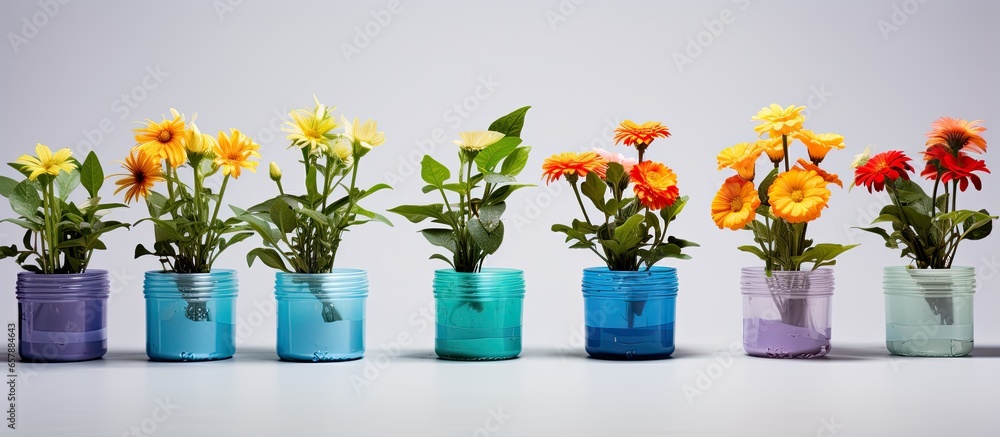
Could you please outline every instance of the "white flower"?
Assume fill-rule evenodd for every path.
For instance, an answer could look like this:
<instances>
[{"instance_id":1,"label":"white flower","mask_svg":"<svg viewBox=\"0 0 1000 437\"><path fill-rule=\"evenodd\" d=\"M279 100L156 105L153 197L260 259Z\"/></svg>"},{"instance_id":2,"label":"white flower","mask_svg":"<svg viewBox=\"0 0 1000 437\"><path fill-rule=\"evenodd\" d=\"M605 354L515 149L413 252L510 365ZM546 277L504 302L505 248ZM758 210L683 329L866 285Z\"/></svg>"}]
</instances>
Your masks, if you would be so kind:
<instances>
[{"instance_id":1,"label":"white flower","mask_svg":"<svg viewBox=\"0 0 1000 437\"><path fill-rule=\"evenodd\" d=\"M625 172L629 173L634 166L638 164L637 158L628 158L619 153L614 153L601 148L596 147L592 150L608 163L612 162L617 163L623 166Z\"/></svg>"},{"instance_id":2,"label":"white flower","mask_svg":"<svg viewBox=\"0 0 1000 437\"><path fill-rule=\"evenodd\" d=\"M468 151L480 151L496 143L506 136L502 133L491 131L472 131L468 132L461 132L459 135L461 139L452 142L457 145L462 149Z\"/></svg>"}]
</instances>

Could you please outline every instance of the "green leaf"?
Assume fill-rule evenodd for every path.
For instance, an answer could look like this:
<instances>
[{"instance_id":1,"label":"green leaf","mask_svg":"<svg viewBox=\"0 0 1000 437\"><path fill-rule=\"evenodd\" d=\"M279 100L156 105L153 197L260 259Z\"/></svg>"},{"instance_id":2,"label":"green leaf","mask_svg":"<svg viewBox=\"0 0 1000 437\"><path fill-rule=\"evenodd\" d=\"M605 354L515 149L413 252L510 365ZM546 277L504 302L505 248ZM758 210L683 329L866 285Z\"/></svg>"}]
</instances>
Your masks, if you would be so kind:
<instances>
[{"instance_id":1,"label":"green leaf","mask_svg":"<svg viewBox=\"0 0 1000 437\"><path fill-rule=\"evenodd\" d=\"M834 258L851 249L858 246L857 244L851 245L846 245L822 243L805 250L801 256L792 257L792 261L799 264L811 262L814 263L813 270L825 266L834 264Z\"/></svg>"},{"instance_id":2,"label":"green leaf","mask_svg":"<svg viewBox=\"0 0 1000 437\"><path fill-rule=\"evenodd\" d=\"M80 168L79 170L81 183L87 191L90 198L95 198L99 196L99 191L103 186L105 178L102 166L95 152L91 151Z\"/></svg>"},{"instance_id":3,"label":"green leaf","mask_svg":"<svg viewBox=\"0 0 1000 437\"><path fill-rule=\"evenodd\" d=\"M497 165L515 151L522 142L520 138L512 136L506 137L491 145L479 152L476 157L475 161L479 170L484 173L492 172Z\"/></svg>"},{"instance_id":4,"label":"green leaf","mask_svg":"<svg viewBox=\"0 0 1000 437\"><path fill-rule=\"evenodd\" d=\"M496 252L502 243L504 232L504 228L501 221L492 232L487 231L479 219L473 218L467 223L467 228L474 241L487 254L492 254Z\"/></svg>"},{"instance_id":5,"label":"green leaf","mask_svg":"<svg viewBox=\"0 0 1000 437\"><path fill-rule=\"evenodd\" d=\"M157 254L149 250L144 246L144 245L140 244L136 246L134 253L134 258L137 259L144 256L152 256Z\"/></svg>"},{"instance_id":6,"label":"green leaf","mask_svg":"<svg viewBox=\"0 0 1000 437\"><path fill-rule=\"evenodd\" d=\"M741 251L751 253L755 255L762 260L767 261L767 257L763 250L760 247L752 245L744 245L736 248Z\"/></svg>"},{"instance_id":7,"label":"green leaf","mask_svg":"<svg viewBox=\"0 0 1000 437\"><path fill-rule=\"evenodd\" d=\"M15 219L4 219L0 221L0 222L4 222L11 223L26 229L37 232L41 230L42 228L41 224L36 223L23 220Z\"/></svg>"},{"instance_id":8,"label":"green leaf","mask_svg":"<svg viewBox=\"0 0 1000 437\"><path fill-rule=\"evenodd\" d=\"M594 172L589 172L586 177L580 188L584 196L591 200L594 205L600 210L613 216L617 211L606 211L606 206L604 201L604 197L608 188L607 184Z\"/></svg>"},{"instance_id":9,"label":"green leaf","mask_svg":"<svg viewBox=\"0 0 1000 437\"><path fill-rule=\"evenodd\" d=\"M419 231L432 245L445 248L446 249L453 253L457 253L457 244L453 230L447 229L436 229L432 228Z\"/></svg>"},{"instance_id":10,"label":"green leaf","mask_svg":"<svg viewBox=\"0 0 1000 437\"><path fill-rule=\"evenodd\" d=\"M644 219L644 215L640 214L636 214L631 216L623 223L615 228L613 235L615 240L626 250L633 247L640 242L643 236L641 233L642 229L640 225Z\"/></svg>"},{"instance_id":11,"label":"green leaf","mask_svg":"<svg viewBox=\"0 0 1000 437\"><path fill-rule=\"evenodd\" d=\"M277 201L272 203L271 209L269 214L272 221L281 233L288 234L294 231L298 225L297 215L290 205L286 202L282 201Z\"/></svg>"},{"instance_id":12,"label":"green leaf","mask_svg":"<svg viewBox=\"0 0 1000 437\"><path fill-rule=\"evenodd\" d=\"M964 239L971 240L980 240L985 238L991 234L993 226L992 222L995 217L991 217L986 209L981 209L979 212L988 217L982 219L978 222L971 217L965 221L963 226L964 232L968 232Z\"/></svg>"},{"instance_id":13,"label":"green leaf","mask_svg":"<svg viewBox=\"0 0 1000 437\"><path fill-rule=\"evenodd\" d=\"M55 184L60 201L66 201L72 193L81 184L80 173L75 170L70 172L60 172L55 179Z\"/></svg>"},{"instance_id":14,"label":"green leaf","mask_svg":"<svg viewBox=\"0 0 1000 437\"><path fill-rule=\"evenodd\" d=\"M13 211L23 217L29 220L34 220L43 203L34 185L30 181L26 180L18 184L14 189L9 198L10 204Z\"/></svg>"},{"instance_id":15,"label":"green leaf","mask_svg":"<svg viewBox=\"0 0 1000 437\"><path fill-rule=\"evenodd\" d=\"M18 182L13 179L4 176L0 176L0 196L7 198L14 192L14 188L18 185Z\"/></svg>"},{"instance_id":16,"label":"green leaf","mask_svg":"<svg viewBox=\"0 0 1000 437\"><path fill-rule=\"evenodd\" d=\"M770 206L769 199L768 191L770 187L779 174L779 169L775 168L770 172L767 175L761 182L758 187L758 197L761 202L761 206Z\"/></svg>"},{"instance_id":17,"label":"green leaf","mask_svg":"<svg viewBox=\"0 0 1000 437\"><path fill-rule=\"evenodd\" d=\"M517 109L493 122L489 127L488 130L498 132L510 137L520 137L526 112L532 107L530 106L524 106L524 107Z\"/></svg>"},{"instance_id":18,"label":"green leaf","mask_svg":"<svg viewBox=\"0 0 1000 437\"><path fill-rule=\"evenodd\" d=\"M666 223L669 225L669 223L676 219L678 215L682 212L686 205L689 199L688 196L681 196L676 200L674 204L666 207L661 210L661 215Z\"/></svg>"},{"instance_id":19,"label":"green leaf","mask_svg":"<svg viewBox=\"0 0 1000 437\"><path fill-rule=\"evenodd\" d=\"M502 185L493 192L486 201L487 203L492 204L498 203L504 201L515 191L522 188L530 187L534 187L534 184L519 183L515 184L510 184Z\"/></svg>"},{"instance_id":20,"label":"green leaf","mask_svg":"<svg viewBox=\"0 0 1000 437\"><path fill-rule=\"evenodd\" d=\"M485 229L489 232L493 232L496 227L500 224L501 217L505 210L506 206L504 202L481 207L479 211L479 218Z\"/></svg>"},{"instance_id":21,"label":"green leaf","mask_svg":"<svg viewBox=\"0 0 1000 437\"><path fill-rule=\"evenodd\" d=\"M451 176L451 174L447 167L442 164L429 155L425 155L421 162L421 178L427 183L436 187L441 187Z\"/></svg>"},{"instance_id":22,"label":"green leaf","mask_svg":"<svg viewBox=\"0 0 1000 437\"><path fill-rule=\"evenodd\" d=\"M394 225L387 218L382 215L368 210L360 206L355 204L353 208L352 213L366 217L371 220L379 222L387 225L391 227Z\"/></svg>"},{"instance_id":23,"label":"green leaf","mask_svg":"<svg viewBox=\"0 0 1000 437\"><path fill-rule=\"evenodd\" d=\"M682 249L690 247L700 247L700 245L694 242L687 240L676 238L672 236L668 236L667 243L675 245Z\"/></svg>"},{"instance_id":24,"label":"green leaf","mask_svg":"<svg viewBox=\"0 0 1000 437\"><path fill-rule=\"evenodd\" d=\"M272 268L286 272L290 272L280 255L277 251L269 248L255 248L247 254L247 262L249 267L252 267L256 259L260 259L264 264Z\"/></svg>"},{"instance_id":25,"label":"green leaf","mask_svg":"<svg viewBox=\"0 0 1000 437\"><path fill-rule=\"evenodd\" d=\"M875 218L872 222L872 224L881 223L890 223L902 225L903 223L901 219L895 214L890 212L888 213L884 213Z\"/></svg>"},{"instance_id":26,"label":"green leaf","mask_svg":"<svg viewBox=\"0 0 1000 437\"><path fill-rule=\"evenodd\" d=\"M429 205L403 205L387 210L390 212L401 215L413 223L419 223L427 219L437 219L444 220L443 214L444 204L431 204Z\"/></svg>"},{"instance_id":27,"label":"green leaf","mask_svg":"<svg viewBox=\"0 0 1000 437\"><path fill-rule=\"evenodd\" d=\"M500 184L511 183L516 182L516 179L513 177L498 173L485 173L483 179L486 183L493 184Z\"/></svg>"},{"instance_id":28,"label":"green leaf","mask_svg":"<svg viewBox=\"0 0 1000 437\"><path fill-rule=\"evenodd\" d=\"M508 156L504 160L501 166L501 174L513 177L518 175L525 167L528 161L531 148L530 146L517 147L518 148Z\"/></svg>"},{"instance_id":29,"label":"green leaf","mask_svg":"<svg viewBox=\"0 0 1000 437\"><path fill-rule=\"evenodd\" d=\"M383 183L379 183L366 190L361 191L356 198L355 201L359 201L370 196L371 195L379 191L386 189L392 190L392 187L390 185Z\"/></svg>"},{"instance_id":30,"label":"green leaf","mask_svg":"<svg viewBox=\"0 0 1000 437\"><path fill-rule=\"evenodd\" d=\"M275 238L275 232L281 232L279 231L273 231L269 224L263 220L248 212L237 207L231 206L235 216L240 220L245 222L267 243L275 246L280 238Z\"/></svg>"},{"instance_id":31,"label":"green leaf","mask_svg":"<svg viewBox=\"0 0 1000 437\"><path fill-rule=\"evenodd\" d=\"M612 186L617 186L621 184L622 180L626 180L627 176L622 165L618 163L614 162L607 163L606 176L606 183Z\"/></svg>"},{"instance_id":32,"label":"green leaf","mask_svg":"<svg viewBox=\"0 0 1000 437\"><path fill-rule=\"evenodd\" d=\"M298 211L298 213L304 215L308 218L314 221L317 226L329 226L332 224L330 218L316 211L307 208L303 208Z\"/></svg>"},{"instance_id":33,"label":"green leaf","mask_svg":"<svg viewBox=\"0 0 1000 437\"><path fill-rule=\"evenodd\" d=\"M436 259L444 261L454 269L455 268L453 262L449 259L443 255L439 254L434 254L429 257L430 261Z\"/></svg>"}]
</instances>

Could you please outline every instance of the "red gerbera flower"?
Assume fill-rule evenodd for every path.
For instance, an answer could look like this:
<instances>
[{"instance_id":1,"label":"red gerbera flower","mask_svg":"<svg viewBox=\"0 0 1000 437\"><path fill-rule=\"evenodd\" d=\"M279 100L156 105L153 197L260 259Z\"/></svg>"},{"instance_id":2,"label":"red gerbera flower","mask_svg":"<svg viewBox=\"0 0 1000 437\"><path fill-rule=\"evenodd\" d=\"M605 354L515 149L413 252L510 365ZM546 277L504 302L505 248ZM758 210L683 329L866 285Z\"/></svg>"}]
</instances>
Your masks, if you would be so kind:
<instances>
[{"instance_id":1,"label":"red gerbera flower","mask_svg":"<svg viewBox=\"0 0 1000 437\"><path fill-rule=\"evenodd\" d=\"M957 180L960 191L965 191L971 183L978 190L982 190L982 180L974 172L978 171L990 173L984 161L975 159L962 151L955 155L945 146L934 146L924 152L928 160L927 164L921 175L928 179L935 180L940 173L942 183L948 183Z\"/></svg>"},{"instance_id":2,"label":"red gerbera flower","mask_svg":"<svg viewBox=\"0 0 1000 437\"><path fill-rule=\"evenodd\" d=\"M901 178L909 181L909 176L908 172L913 172L914 168L908 163L912 160L902 152L895 150L891 150L874 155L869 159L867 163L855 169L855 185L860 186L865 185L869 192L876 191L883 192L886 180L893 182Z\"/></svg>"}]
</instances>

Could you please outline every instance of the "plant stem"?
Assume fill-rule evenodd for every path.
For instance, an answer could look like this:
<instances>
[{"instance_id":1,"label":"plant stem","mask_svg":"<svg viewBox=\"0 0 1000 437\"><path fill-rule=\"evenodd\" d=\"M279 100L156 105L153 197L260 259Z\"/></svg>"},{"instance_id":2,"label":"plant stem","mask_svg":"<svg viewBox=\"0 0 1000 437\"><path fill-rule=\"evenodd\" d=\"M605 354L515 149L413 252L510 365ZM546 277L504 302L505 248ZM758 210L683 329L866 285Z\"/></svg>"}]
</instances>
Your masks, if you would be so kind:
<instances>
[{"instance_id":1,"label":"plant stem","mask_svg":"<svg viewBox=\"0 0 1000 437\"><path fill-rule=\"evenodd\" d=\"M782 135L782 140L784 159L784 164L786 172L790 170L790 160L788 150L788 144L787 135Z\"/></svg>"},{"instance_id":2,"label":"plant stem","mask_svg":"<svg viewBox=\"0 0 1000 437\"><path fill-rule=\"evenodd\" d=\"M588 214L584 205L576 182L575 181L570 184L573 190L584 217L588 224L592 226L592 222L589 218Z\"/></svg>"}]
</instances>

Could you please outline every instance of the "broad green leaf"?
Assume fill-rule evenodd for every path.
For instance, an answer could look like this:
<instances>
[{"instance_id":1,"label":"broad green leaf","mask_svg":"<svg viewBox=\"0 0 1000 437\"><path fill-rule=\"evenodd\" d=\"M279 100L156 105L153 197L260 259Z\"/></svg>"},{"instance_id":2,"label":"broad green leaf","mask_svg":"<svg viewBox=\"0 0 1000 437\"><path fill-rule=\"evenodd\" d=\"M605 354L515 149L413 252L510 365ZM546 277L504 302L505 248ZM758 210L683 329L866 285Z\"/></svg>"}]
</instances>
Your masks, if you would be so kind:
<instances>
[{"instance_id":1,"label":"broad green leaf","mask_svg":"<svg viewBox=\"0 0 1000 437\"><path fill-rule=\"evenodd\" d=\"M661 215L666 223L669 225L669 223L676 219L685 207L689 199L688 196L681 196L676 200L674 204L666 207L661 210Z\"/></svg>"},{"instance_id":2,"label":"broad green leaf","mask_svg":"<svg viewBox=\"0 0 1000 437\"><path fill-rule=\"evenodd\" d=\"M60 172L58 176L55 179L55 184L60 201L61 200L65 202L76 188L81 185L80 172L75 170L70 172Z\"/></svg>"},{"instance_id":3,"label":"broad green leaf","mask_svg":"<svg viewBox=\"0 0 1000 437\"><path fill-rule=\"evenodd\" d=\"M531 146L523 146L518 148L508 156L504 160L501 166L501 174L513 177L518 175L523 170L527 163L529 158L529 154L531 150Z\"/></svg>"},{"instance_id":4,"label":"broad green leaf","mask_svg":"<svg viewBox=\"0 0 1000 437\"><path fill-rule=\"evenodd\" d=\"M495 228L500 224L501 217L505 210L506 206L505 202L499 202L501 203L481 207L479 211L479 218L485 228L489 232L493 232Z\"/></svg>"},{"instance_id":5,"label":"broad green leaf","mask_svg":"<svg viewBox=\"0 0 1000 437\"><path fill-rule=\"evenodd\" d=\"M13 193L14 189L19 183L13 179L4 176L0 176L0 196L7 198Z\"/></svg>"},{"instance_id":6,"label":"broad green leaf","mask_svg":"<svg viewBox=\"0 0 1000 437\"><path fill-rule=\"evenodd\" d=\"M675 245L682 249L690 247L700 247L700 245L696 243L691 241L673 237L672 235L667 238L667 243Z\"/></svg>"},{"instance_id":7,"label":"broad green leaf","mask_svg":"<svg viewBox=\"0 0 1000 437\"><path fill-rule=\"evenodd\" d=\"M80 168L79 172L81 182L91 198L95 198L99 196L99 191L103 186L105 178L102 166L95 152L91 151Z\"/></svg>"},{"instance_id":8,"label":"broad green leaf","mask_svg":"<svg viewBox=\"0 0 1000 437\"><path fill-rule=\"evenodd\" d=\"M42 224L16 219L4 219L0 221L0 222L4 222L11 223L26 229L36 232L42 230Z\"/></svg>"},{"instance_id":9,"label":"broad green leaf","mask_svg":"<svg viewBox=\"0 0 1000 437\"><path fill-rule=\"evenodd\" d=\"M514 136L510 136L504 138L482 150L476 155L475 162L479 170L484 173L491 173L498 164L514 152L523 140Z\"/></svg>"},{"instance_id":10,"label":"broad green leaf","mask_svg":"<svg viewBox=\"0 0 1000 437\"><path fill-rule=\"evenodd\" d=\"M509 137L520 137L526 113L532 106L526 106L521 108L517 109L493 122L489 127L488 130L502 133Z\"/></svg>"},{"instance_id":11,"label":"broad green leaf","mask_svg":"<svg viewBox=\"0 0 1000 437\"><path fill-rule=\"evenodd\" d=\"M352 213L366 217L372 221L376 221L387 225L391 227L394 225L388 219L382 215L368 210L358 205L354 205Z\"/></svg>"},{"instance_id":12,"label":"broad green leaf","mask_svg":"<svg viewBox=\"0 0 1000 437\"><path fill-rule=\"evenodd\" d=\"M589 172L586 177L580 188L583 195L589 199L600 210L611 215L615 214L616 210L610 212L605 210L606 206L604 199L608 187L602 179L594 172Z\"/></svg>"},{"instance_id":13,"label":"broad green leaf","mask_svg":"<svg viewBox=\"0 0 1000 437\"><path fill-rule=\"evenodd\" d=\"M43 204L38 192L34 185L30 182L26 180L17 185L10 196L9 199L12 210L20 216L29 220L35 220L38 212Z\"/></svg>"},{"instance_id":14,"label":"broad green leaf","mask_svg":"<svg viewBox=\"0 0 1000 437\"><path fill-rule=\"evenodd\" d=\"M419 231L432 245L445 248L453 253L457 252L457 245L453 231L449 229L436 229L432 228Z\"/></svg>"},{"instance_id":15,"label":"broad green leaf","mask_svg":"<svg viewBox=\"0 0 1000 437\"><path fill-rule=\"evenodd\" d=\"M370 188L366 190L360 191L354 201L359 201L370 196L375 193L382 190L388 189L392 190L392 187L390 185L383 183L379 183Z\"/></svg>"},{"instance_id":16,"label":"broad green leaf","mask_svg":"<svg viewBox=\"0 0 1000 437\"><path fill-rule=\"evenodd\" d=\"M144 256L151 256L156 254L148 249L144 245L140 244L136 246L134 253L134 258L137 259Z\"/></svg>"},{"instance_id":17,"label":"broad green leaf","mask_svg":"<svg viewBox=\"0 0 1000 437\"><path fill-rule=\"evenodd\" d=\"M987 210L983 209L979 211L979 212L988 217L981 219L977 222L971 217L964 222L963 229L967 234L964 239L971 240L980 240L990 235L992 231L994 217L990 216Z\"/></svg>"},{"instance_id":18,"label":"broad green leaf","mask_svg":"<svg viewBox=\"0 0 1000 437\"><path fill-rule=\"evenodd\" d=\"M623 223L615 228L614 233L614 239L626 250L631 248L640 242L643 236L641 233L642 229L640 226L644 219L644 215L640 214L636 214L631 216Z\"/></svg>"},{"instance_id":19,"label":"broad green leaf","mask_svg":"<svg viewBox=\"0 0 1000 437\"><path fill-rule=\"evenodd\" d=\"M271 209L269 214L272 221L280 232L288 234L294 231L298 225L297 215L290 205L286 202L282 201L277 201L272 203Z\"/></svg>"},{"instance_id":20,"label":"broad green leaf","mask_svg":"<svg viewBox=\"0 0 1000 437\"><path fill-rule=\"evenodd\" d=\"M267 222L246 211L236 207L232 206L231 207L236 217L245 222L269 245L276 245L280 238L275 238L275 232L281 232L279 231L274 231Z\"/></svg>"},{"instance_id":21,"label":"broad green leaf","mask_svg":"<svg viewBox=\"0 0 1000 437\"><path fill-rule=\"evenodd\" d=\"M806 263L813 263L813 270L823 266L834 264L834 259L841 254L859 245L845 245L822 243L810 248L805 251L800 256L792 257L793 261L799 264Z\"/></svg>"},{"instance_id":22,"label":"broad green leaf","mask_svg":"<svg viewBox=\"0 0 1000 437\"><path fill-rule=\"evenodd\" d=\"M316 211L307 208L303 208L298 211L298 213L304 215L308 218L314 221L315 224L319 226L331 226L332 224L330 218Z\"/></svg>"},{"instance_id":23,"label":"broad green leaf","mask_svg":"<svg viewBox=\"0 0 1000 437\"><path fill-rule=\"evenodd\" d=\"M884 213L875 218L872 222L872 224L881 223L887 223L902 224L902 220L896 215L891 213Z\"/></svg>"},{"instance_id":24,"label":"broad green leaf","mask_svg":"<svg viewBox=\"0 0 1000 437\"><path fill-rule=\"evenodd\" d=\"M390 212L398 214L404 217L412 223L419 223L427 219L439 219L444 220L444 216L443 212L444 208L444 204L431 204L429 205L403 205L387 210Z\"/></svg>"},{"instance_id":25,"label":"broad green leaf","mask_svg":"<svg viewBox=\"0 0 1000 437\"><path fill-rule=\"evenodd\" d=\"M257 248L250 251L247 255L247 262L249 267L252 267L256 259L260 259L264 264L272 268L286 272L290 272L280 254L273 249L267 248Z\"/></svg>"},{"instance_id":26,"label":"broad green leaf","mask_svg":"<svg viewBox=\"0 0 1000 437\"><path fill-rule=\"evenodd\" d=\"M516 179L513 177L498 173L485 173L483 179L486 183L493 184L498 184L511 183L516 182Z\"/></svg>"},{"instance_id":27,"label":"broad green leaf","mask_svg":"<svg viewBox=\"0 0 1000 437\"><path fill-rule=\"evenodd\" d=\"M474 241L486 254L492 254L496 252L500 246L502 242L504 234L504 228L502 222L491 232L487 231L479 219L473 218L467 223L467 228Z\"/></svg>"},{"instance_id":28,"label":"broad green leaf","mask_svg":"<svg viewBox=\"0 0 1000 437\"><path fill-rule=\"evenodd\" d=\"M614 162L607 163L607 165L605 182L612 186L620 185L622 181L627 179L628 175L626 174L622 165L618 163Z\"/></svg>"},{"instance_id":29,"label":"broad green leaf","mask_svg":"<svg viewBox=\"0 0 1000 437\"><path fill-rule=\"evenodd\" d=\"M451 176L451 174L447 167L442 164L429 155L425 155L421 162L421 176L424 182L437 187L441 187Z\"/></svg>"},{"instance_id":30,"label":"broad green leaf","mask_svg":"<svg viewBox=\"0 0 1000 437\"><path fill-rule=\"evenodd\" d=\"M491 193L488 199L486 199L485 203L490 204L494 204L505 201L513 192L522 188L530 187L534 187L535 184L517 183L515 184L506 184L499 187Z\"/></svg>"}]
</instances>

